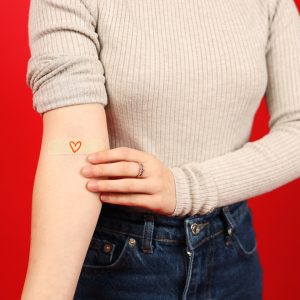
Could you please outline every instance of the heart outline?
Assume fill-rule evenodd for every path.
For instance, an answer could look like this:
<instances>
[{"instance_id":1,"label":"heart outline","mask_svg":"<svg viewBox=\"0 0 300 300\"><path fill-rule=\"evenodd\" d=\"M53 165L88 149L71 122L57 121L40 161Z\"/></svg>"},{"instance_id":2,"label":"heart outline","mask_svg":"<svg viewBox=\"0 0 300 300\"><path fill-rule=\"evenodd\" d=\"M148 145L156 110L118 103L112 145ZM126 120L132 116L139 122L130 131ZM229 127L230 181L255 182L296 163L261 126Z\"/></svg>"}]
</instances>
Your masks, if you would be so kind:
<instances>
[{"instance_id":1,"label":"heart outline","mask_svg":"<svg viewBox=\"0 0 300 300\"><path fill-rule=\"evenodd\" d=\"M81 141L79 141L75 143L74 141L70 141L69 144L73 152L74 153L78 151L81 147L82 144ZM75 148L78 143L79 143L79 145L78 149ZM73 144L75 146L73 150Z\"/></svg>"}]
</instances>

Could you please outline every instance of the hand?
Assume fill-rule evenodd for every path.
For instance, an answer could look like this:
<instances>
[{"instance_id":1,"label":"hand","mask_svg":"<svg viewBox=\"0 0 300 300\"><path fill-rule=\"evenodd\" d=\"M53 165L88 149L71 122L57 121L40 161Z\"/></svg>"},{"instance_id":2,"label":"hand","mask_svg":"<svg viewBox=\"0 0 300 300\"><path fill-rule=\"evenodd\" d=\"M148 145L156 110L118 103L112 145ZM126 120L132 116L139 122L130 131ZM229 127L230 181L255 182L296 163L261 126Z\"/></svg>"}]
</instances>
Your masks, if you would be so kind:
<instances>
[{"instance_id":1,"label":"hand","mask_svg":"<svg viewBox=\"0 0 300 300\"><path fill-rule=\"evenodd\" d=\"M176 204L176 191L174 178L171 170L153 155L148 153L131 148L125 147L119 147L117 148L99 151L88 156L88 161L93 164L84 167L81 171L85 177L112 177L107 179L93 180L88 181L87 185L87 189L93 192L100 192L100 201L119 205L143 207L152 211L158 214L170 215L174 212ZM142 162L144 166L144 171L142 175L136 178L139 172L139 164L136 162ZM91 155L95 156L92 160Z\"/></svg>"}]
</instances>

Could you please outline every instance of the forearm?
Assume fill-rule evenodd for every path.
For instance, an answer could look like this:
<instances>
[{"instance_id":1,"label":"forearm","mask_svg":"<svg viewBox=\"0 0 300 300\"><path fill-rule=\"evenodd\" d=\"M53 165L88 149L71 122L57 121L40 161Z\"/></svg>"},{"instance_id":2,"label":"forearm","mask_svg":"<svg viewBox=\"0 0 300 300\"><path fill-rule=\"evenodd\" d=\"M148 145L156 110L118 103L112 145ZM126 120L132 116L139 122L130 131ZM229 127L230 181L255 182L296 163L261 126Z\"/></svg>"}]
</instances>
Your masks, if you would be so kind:
<instances>
[{"instance_id":1,"label":"forearm","mask_svg":"<svg viewBox=\"0 0 300 300\"><path fill-rule=\"evenodd\" d=\"M98 138L101 147L90 152L109 148L109 143L104 106L108 103L105 85L104 68L100 59L100 43L96 28L98 13L98 1L77 1L31 0L28 24L31 57L28 63L26 81L33 93L33 108L43 115L43 141L33 191L31 241L28 270L23 291L22 300L72 299L73 293L86 252L101 209L98 193L89 192L85 186L88 180L80 174L80 170L86 163L86 155L47 155L47 144L55 139L64 139L76 136L86 140Z\"/></svg>"},{"instance_id":2,"label":"forearm","mask_svg":"<svg viewBox=\"0 0 300 300\"><path fill-rule=\"evenodd\" d=\"M209 212L214 208L225 206L261 195L299 178L300 174L300 125L298 121L283 124L258 140L248 142L240 148L212 158L202 162L192 161L177 167L170 168L173 173L176 184L176 192L177 206L173 216L178 215L196 214L197 213L205 214Z\"/></svg>"},{"instance_id":3,"label":"forearm","mask_svg":"<svg viewBox=\"0 0 300 300\"><path fill-rule=\"evenodd\" d=\"M34 184L32 204L32 220L30 254L27 275L21 300L72 299L78 280L83 261L97 221L102 206L97 193L89 192L85 186L87 181L80 172L81 168L88 163L86 159L87 155L48 155L47 150L48 142L55 137L71 136L75 134L74 125L69 126L59 124L60 120L71 120L65 114L63 118L56 118L57 122L51 121L51 128L45 128L37 170ZM102 120L100 111L92 109L88 114L94 127L86 128L82 125L76 129L76 134L88 139L84 131L94 135L99 134L104 148L108 148L108 138L104 135L106 127L101 122L92 121L93 117ZM81 107L82 115L88 115L83 112L85 107ZM79 116L74 110L74 115Z\"/></svg>"}]
</instances>

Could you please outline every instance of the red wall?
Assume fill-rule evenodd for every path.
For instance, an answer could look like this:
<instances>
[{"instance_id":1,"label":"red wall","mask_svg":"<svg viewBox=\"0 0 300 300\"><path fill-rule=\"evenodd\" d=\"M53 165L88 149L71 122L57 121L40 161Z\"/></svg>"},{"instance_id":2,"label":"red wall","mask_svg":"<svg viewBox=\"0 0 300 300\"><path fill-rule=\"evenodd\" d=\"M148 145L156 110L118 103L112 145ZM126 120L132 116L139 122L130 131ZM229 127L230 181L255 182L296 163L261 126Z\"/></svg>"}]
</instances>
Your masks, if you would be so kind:
<instances>
[{"instance_id":1,"label":"red wall","mask_svg":"<svg viewBox=\"0 0 300 300\"><path fill-rule=\"evenodd\" d=\"M31 198L35 169L37 164L42 132L42 118L32 110L32 97L31 92L25 84L26 67L29 54L27 31L27 23L29 0L21 1L2 1L1 20L0 28L2 41L0 50L1 70L1 93L2 105L0 122L1 134L1 189L2 193L0 215L2 267L0 273L0 299L11 300L20 298L26 272L29 249L31 206ZM300 180L296 180L278 189L252 199L249 204L253 211L259 252L264 270L264 300L289 299L294 299L298 292L300 280L299 272L300 266L300 248L299 237L300 219L299 215L300 203ZM267 133L268 112L264 100L257 113L251 140L255 140ZM299 9L300 1L296 0Z\"/></svg>"}]
</instances>

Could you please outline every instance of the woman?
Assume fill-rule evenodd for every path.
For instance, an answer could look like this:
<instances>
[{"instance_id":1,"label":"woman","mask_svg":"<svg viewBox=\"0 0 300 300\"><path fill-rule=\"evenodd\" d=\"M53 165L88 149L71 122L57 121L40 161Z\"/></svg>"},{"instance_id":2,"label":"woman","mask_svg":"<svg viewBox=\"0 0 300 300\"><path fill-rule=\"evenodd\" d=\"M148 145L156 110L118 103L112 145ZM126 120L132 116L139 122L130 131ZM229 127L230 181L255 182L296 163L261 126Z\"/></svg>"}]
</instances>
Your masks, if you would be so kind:
<instances>
[{"instance_id":1,"label":"woman","mask_svg":"<svg viewBox=\"0 0 300 300\"><path fill-rule=\"evenodd\" d=\"M27 82L33 92L33 107L43 118L43 137L33 196L32 236L29 263L22 299L199 299L256 300L262 298L262 272L248 199L280 187L300 176L300 26L298 10L293 0L242 1L118 0L30 0L29 30L31 57L28 65ZM270 112L270 132L259 140L249 142L253 118L264 95ZM87 155L93 153L95 157L87 159Z\"/></svg>"}]
</instances>

